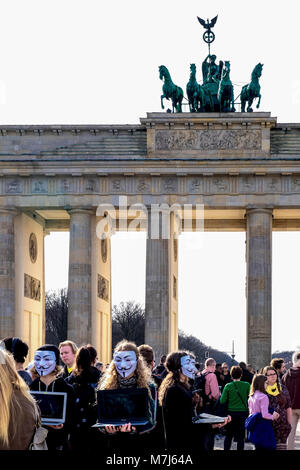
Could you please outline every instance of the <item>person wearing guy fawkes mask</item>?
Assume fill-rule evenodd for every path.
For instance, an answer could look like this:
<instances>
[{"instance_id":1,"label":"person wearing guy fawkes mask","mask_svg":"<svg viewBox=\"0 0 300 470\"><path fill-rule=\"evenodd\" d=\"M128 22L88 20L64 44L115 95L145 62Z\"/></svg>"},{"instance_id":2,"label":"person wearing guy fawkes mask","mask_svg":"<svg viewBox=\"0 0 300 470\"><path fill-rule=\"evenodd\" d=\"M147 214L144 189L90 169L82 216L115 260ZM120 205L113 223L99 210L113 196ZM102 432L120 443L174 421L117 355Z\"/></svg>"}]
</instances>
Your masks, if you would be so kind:
<instances>
[{"instance_id":1,"label":"person wearing guy fawkes mask","mask_svg":"<svg viewBox=\"0 0 300 470\"><path fill-rule=\"evenodd\" d=\"M151 378L151 371L146 365L135 343L124 340L116 345L113 356L113 359L100 381L98 390L122 389L129 390L133 388L147 388L149 392L150 419L148 424L136 427L132 427L130 423L119 427L111 426L106 426L105 431L106 437L114 435L114 439L106 439L106 445L113 450L114 448L123 449L129 452L131 448L136 453L136 445L138 444L140 436L150 432L155 427L156 421L156 388Z\"/></svg>"},{"instance_id":2,"label":"person wearing guy fawkes mask","mask_svg":"<svg viewBox=\"0 0 300 470\"><path fill-rule=\"evenodd\" d=\"M67 392L67 400L66 419L65 423L57 426L44 426L48 429L47 442L48 450L69 450L68 437L72 427L72 415L74 404L74 391L71 385L67 384L63 378L58 376L61 372L61 367L58 365L59 361L59 349L54 345L46 344L37 349L34 354L34 369L39 374L38 378L33 381L30 387L31 391Z\"/></svg>"}]
</instances>

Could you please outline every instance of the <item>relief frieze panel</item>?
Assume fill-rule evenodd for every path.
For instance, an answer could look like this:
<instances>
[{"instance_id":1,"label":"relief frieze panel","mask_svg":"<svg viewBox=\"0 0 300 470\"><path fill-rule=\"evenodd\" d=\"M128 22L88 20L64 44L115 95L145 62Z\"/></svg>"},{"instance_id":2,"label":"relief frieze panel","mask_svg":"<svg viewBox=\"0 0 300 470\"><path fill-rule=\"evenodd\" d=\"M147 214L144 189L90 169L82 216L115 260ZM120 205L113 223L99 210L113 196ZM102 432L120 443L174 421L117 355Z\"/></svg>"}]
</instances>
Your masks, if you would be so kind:
<instances>
[{"instance_id":1,"label":"relief frieze panel","mask_svg":"<svg viewBox=\"0 0 300 470\"><path fill-rule=\"evenodd\" d=\"M140 178L140 177L136 179L136 187L135 185L136 192L141 193L147 193L151 192L151 182L149 178Z\"/></svg>"},{"instance_id":2,"label":"relief frieze panel","mask_svg":"<svg viewBox=\"0 0 300 470\"><path fill-rule=\"evenodd\" d=\"M48 193L48 180L46 179L33 179L31 183L31 191L32 193L43 194Z\"/></svg>"},{"instance_id":3,"label":"relief frieze panel","mask_svg":"<svg viewBox=\"0 0 300 470\"><path fill-rule=\"evenodd\" d=\"M264 192L276 192L276 193L281 191L281 181L280 177L274 176L270 177L266 177L264 183Z\"/></svg>"},{"instance_id":4,"label":"relief frieze panel","mask_svg":"<svg viewBox=\"0 0 300 470\"><path fill-rule=\"evenodd\" d=\"M41 299L41 281L25 273L24 276L24 296L28 298L33 300L40 301Z\"/></svg>"},{"instance_id":5,"label":"relief frieze panel","mask_svg":"<svg viewBox=\"0 0 300 470\"><path fill-rule=\"evenodd\" d=\"M162 180L162 193L174 193L178 192L178 182L177 178L173 177L163 177Z\"/></svg>"},{"instance_id":6,"label":"relief frieze panel","mask_svg":"<svg viewBox=\"0 0 300 470\"><path fill-rule=\"evenodd\" d=\"M109 188L112 193L125 193L125 179L120 177L111 177L110 180Z\"/></svg>"},{"instance_id":7,"label":"relief frieze panel","mask_svg":"<svg viewBox=\"0 0 300 470\"><path fill-rule=\"evenodd\" d=\"M74 180L71 178L64 178L59 180L58 188L58 192L61 193L72 193L74 190Z\"/></svg>"},{"instance_id":8,"label":"relief frieze panel","mask_svg":"<svg viewBox=\"0 0 300 470\"><path fill-rule=\"evenodd\" d=\"M173 130L169 131L165 130L158 130L155 134L155 146L156 150L168 151L203 150L201 151L226 150L260 150L262 138L260 130L225 130L214 129L210 130Z\"/></svg>"},{"instance_id":9,"label":"relief frieze panel","mask_svg":"<svg viewBox=\"0 0 300 470\"><path fill-rule=\"evenodd\" d=\"M5 185L5 192L9 194L18 194L23 193L24 189L24 181L20 178L16 178L12 179L7 179Z\"/></svg>"}]
</instances>

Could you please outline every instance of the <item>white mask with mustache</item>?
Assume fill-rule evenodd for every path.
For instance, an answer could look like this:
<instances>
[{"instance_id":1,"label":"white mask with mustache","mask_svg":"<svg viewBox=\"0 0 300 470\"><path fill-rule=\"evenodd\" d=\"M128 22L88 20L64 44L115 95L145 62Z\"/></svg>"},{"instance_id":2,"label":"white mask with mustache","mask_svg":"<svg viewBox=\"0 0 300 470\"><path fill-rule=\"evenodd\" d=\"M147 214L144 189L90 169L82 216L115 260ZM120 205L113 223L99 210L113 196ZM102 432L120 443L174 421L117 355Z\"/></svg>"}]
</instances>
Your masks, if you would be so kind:
<instances>
[{"instance_id":1,"label":"white mask with mustache","mask_svg":"<svg viewBox=\"0 0 300 470\"><path fill-rule=\"evenodd\" d=\"M193 379L195 378L195 374L197 370L195 366L195 359L188 355L181 357L181 365L182 373L187 377Z\"/></svg>"},{"instance_id":2,"label":"white mask with mustache","mask_svg":"<svg viewBox=\"0 0 300 470\"><path fill-rule=\"evenodd\" d=\"M137 359L136 355L134 351L120 351L114 353L114 361L117 371L123 378L127 377L132 374L135 370L137 366Z\"/></svg>"},{"instance_id":3,"label":"white mask with mustache","mask_svg":"<svg viewBox=\"0 0 300 470\"><path fill-rule=\"evenodd\" d=\"M56 357L54 352L52 351L38 350L35 353L34 358L34 362L35 368L40 376L44 376L48 375L52 372L53 372L56 366Z\"/></svg>"}]
</instances>

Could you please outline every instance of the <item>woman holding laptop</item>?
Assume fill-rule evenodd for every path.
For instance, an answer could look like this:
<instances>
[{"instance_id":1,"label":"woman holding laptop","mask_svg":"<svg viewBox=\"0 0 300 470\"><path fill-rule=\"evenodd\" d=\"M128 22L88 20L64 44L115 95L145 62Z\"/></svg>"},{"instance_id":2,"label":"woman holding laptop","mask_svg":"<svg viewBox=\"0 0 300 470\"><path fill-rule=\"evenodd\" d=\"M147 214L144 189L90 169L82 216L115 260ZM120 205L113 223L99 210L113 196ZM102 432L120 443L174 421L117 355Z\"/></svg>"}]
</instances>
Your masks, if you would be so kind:
<instances>
[{"instance_id":1,"label":"woman holding laptop","mask_svg":"<svg viewBox=\"0 0 300 470\"><path fill-rule=\"evenodd\" d=\"M114 438L108 441L108 446L111 445L128 449L129 447L136 445L136 437L141 434L149 432L155 427L156 421L156 387L151 377L151 371L146 365L135 343L124 340L116 345L114 352L113 359L98 385L98 391L117 390L121 390L125 401L127 394L134 390L142 389L147 391L146 395L148 414L148 418L146 424L132 426L130 422L121 425L115 426L110 423L99 429L107 435L114 435Z\"/></svg>"},{"instance_id":2,"label":"woman holding laptop","mask_svg":"<svg viewBox=\"0 0 300 470\"><path fill-rule=\"evenodd\" d=\"M67 384L63 378L59 375L61 372L61 367L58 365L59 361L59 349L54 345L45 344L36 350L34 356L34 369L38 374L38 378L33 381L29 389L34 392L55 392L66 393L67 398L65 422L58 425L53 425L49 424L44 426L48 430L47 441L48 450L69 450L68 445L68 435L72 429L72 416L74 405L74 391L71 385Z\"/></svg>"}]
</instances>

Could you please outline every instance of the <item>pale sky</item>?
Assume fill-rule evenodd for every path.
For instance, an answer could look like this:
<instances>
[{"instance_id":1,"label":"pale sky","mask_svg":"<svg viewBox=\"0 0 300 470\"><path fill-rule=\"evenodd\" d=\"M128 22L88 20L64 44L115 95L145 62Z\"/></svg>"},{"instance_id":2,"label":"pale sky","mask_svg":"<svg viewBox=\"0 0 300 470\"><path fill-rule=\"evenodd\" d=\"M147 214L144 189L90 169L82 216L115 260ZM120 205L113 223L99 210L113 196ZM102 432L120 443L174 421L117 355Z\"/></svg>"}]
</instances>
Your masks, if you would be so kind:
<instances>
[{"instance_id":1,"label":"pale sky","mask_svg":"<svg viewBox=\"0 0 300 470\"><path fill-rule=\"evenodd\" d=\"M219 15L214 31L217 37L211 49L218 59L231 61L231 80L235 85L235 97L240 91L240 85L248 82L254 66L259 62L265 63L260 81L262 94L261 111L269 111L281 122L299 122L300 96L300 62L295 53L299 44L299 3L294 0L252 1L247 3L236 0L201 2L197 0L153 0L149 2L141 0L111 0L107 2L96 0L11 0L2 3L0 19L1 63L0 82L0 124L86 124L139 123L139 118L152 111L160 111L161 82L158 75L158 65L167 65L174 82L185 90L189 77L189 63L196 63L200 82L201 61L207 56L207 47L202 40L203 30L195 17L210 18ZM197 250L197 243L186 242L183 234L180 241L179 326L187 332L197 333L201 340L222 350L229 351L234 338L238 359L245 359L245 278L244 233L205 233ZM298 312L299 298L299 258L300 234L295 232L273 234L273 350L285 348L292 349L299 345L300 317ZM132 298L144 304L145 238L141 233L132 243L123 239L124 234L116 234L113 239L113 303ZM67 234L52 234L46 238L46 289L64 287L67 281Z\"/></svg>"}]
</instances>

